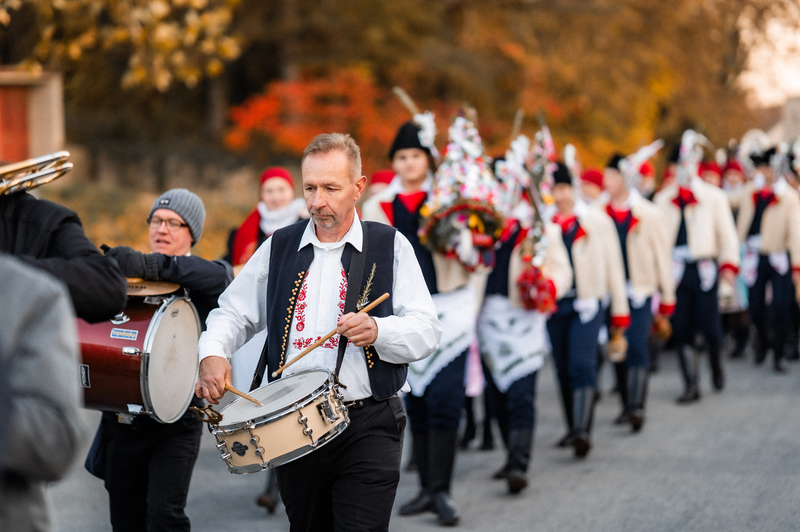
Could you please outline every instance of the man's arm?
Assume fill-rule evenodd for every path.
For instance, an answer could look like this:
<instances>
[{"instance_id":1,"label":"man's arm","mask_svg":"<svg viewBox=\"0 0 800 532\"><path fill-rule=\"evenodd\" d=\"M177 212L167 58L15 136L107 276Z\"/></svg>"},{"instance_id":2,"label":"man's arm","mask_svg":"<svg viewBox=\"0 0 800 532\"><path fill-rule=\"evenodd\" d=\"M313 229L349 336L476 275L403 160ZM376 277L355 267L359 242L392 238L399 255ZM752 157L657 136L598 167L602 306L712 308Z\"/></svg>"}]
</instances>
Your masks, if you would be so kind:
<instances>
[{"instance_id":1,"label":"man's arm","mask_svg":"<svg viewBox=\"0 0 800 532\"><path fill-rule=\"evenodd\" d=\"M271 245L271 237L260 247L229 286L219 297L219 307L211 311L206 323L208 329L201 335L198 347L200 362L199 376L195 391L197 396L202 397L215 405L224 393L224 384L231 381L231 370L228 359L257 332L265 329L267 321L266 298Z\"/></svg>"},{"instance_id":2,"label":"man's arm","mask_svg":"<svg viewBox=\"0 0 800 532\"><path fill-rule=\"evenodd\" d=\"M392 298L394 316L370 319L377 325L377 337L373 344L382 360L392 363L401 364L423 359L433 353L438 347L442 331L442 327L412 247L406 238L397 231L395 236L394 279ZM362 321L365 327L370 325L368 321Z\"/></svg>"},{"instance_id":3,"label":"man's arm","mask_svg":"<svg viewBox=\"0 0 800 532\"><path fill-rule=\"evenodd\" d=\"M39 259L27 256L17 257L25 262L46 271L66 284L76 313L80 317L90 322L98 322L112 317L123 310L126 302L126 281L117 265L107 257L103 256L86 237L82 227L77 223L64 223L52 236L49 257Z\"/></svg>"}]
</instances>

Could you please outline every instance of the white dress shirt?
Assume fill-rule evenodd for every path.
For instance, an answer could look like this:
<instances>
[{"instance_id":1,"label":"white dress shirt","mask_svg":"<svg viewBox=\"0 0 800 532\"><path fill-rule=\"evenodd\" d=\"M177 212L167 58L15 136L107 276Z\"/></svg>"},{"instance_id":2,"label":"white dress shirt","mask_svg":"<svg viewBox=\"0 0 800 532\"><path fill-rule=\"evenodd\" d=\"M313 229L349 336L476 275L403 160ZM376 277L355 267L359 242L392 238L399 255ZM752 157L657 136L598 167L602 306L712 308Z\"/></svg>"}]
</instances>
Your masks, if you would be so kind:
<instances>
[{"instance_id":1,"label":"white dress shirt","mask_svg":"<svg viewBox=\"0 0 800 532\"><path fill-rule=\"evenodd\" d=\"M442 328L413 250L407 239L397 231L394 246L392 302L394 315L375 319L379 333L373 345L382 361L401 364L424 359L437 349L442 332ZM343 312L346 281L341 263L341 257L345 244L349 242L358 250L362 249L362 228L356 213L353 225L341 241L333 243L321 243L315 234L313 221L309 221L297 250L280 250L287 253L295 253L307 245L314 247L314 257L302 287L292 321L287 343L286 362L290 361L308 345L337 327L337 323ZM219 299L219 308L212 311L207 320L207 329L201 336L198 349L201 361L208 356L232 357L239 347L258 332L265 329L268 321L266 299L272 240L271 236L259 248ZM341 382L347 386L342 392L346 401L370 397L372 393L363 349L348 344L339 377ZM335 336L286 370L284 376L310 369L325 368L333 372L336 364L339 334ZM382 294L371 294L369 299L373 300ZM267 368L271 372L278 368Z\"/></svg>"}]
</instances>

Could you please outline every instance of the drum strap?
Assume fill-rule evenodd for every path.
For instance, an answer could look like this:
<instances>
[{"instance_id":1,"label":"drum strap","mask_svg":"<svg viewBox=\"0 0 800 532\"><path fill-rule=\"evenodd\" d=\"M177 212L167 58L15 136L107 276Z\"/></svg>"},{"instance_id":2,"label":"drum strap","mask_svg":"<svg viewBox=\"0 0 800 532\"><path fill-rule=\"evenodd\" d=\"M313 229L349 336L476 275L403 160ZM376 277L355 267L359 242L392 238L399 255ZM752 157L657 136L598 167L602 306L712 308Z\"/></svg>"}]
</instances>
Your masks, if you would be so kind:
<instances>
[{"instance_id":1,"label":"drum strap","mask_svg":"<svg viewBox=\"0 0 800 532\"><path fill-rule=\"evenodd\" d=\"M345 301L344 314L357 311L357 303L361 289L366 263L367 250L369 239L369 225L361 221L362 231L362 248L360 252L354 248L351 248L352 252L347 276L348 280L347 292ZM348 339L340 334L337 360L334 375L336 381L343 387L347 388L338 381L338 377L343 361Z\"/></svg>"}]
</instances>

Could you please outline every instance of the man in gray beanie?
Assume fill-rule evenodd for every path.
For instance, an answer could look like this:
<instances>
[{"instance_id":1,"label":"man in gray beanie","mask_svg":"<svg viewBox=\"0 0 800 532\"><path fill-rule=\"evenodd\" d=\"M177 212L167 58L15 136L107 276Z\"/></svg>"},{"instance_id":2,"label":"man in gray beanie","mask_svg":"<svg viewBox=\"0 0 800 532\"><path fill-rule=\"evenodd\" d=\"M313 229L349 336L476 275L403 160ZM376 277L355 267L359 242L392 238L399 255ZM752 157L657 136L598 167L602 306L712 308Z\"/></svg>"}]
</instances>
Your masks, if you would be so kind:
<instances>
[{"instance_id":1,"label":"man in gray beanie","mask_svg":"<svg viewBox=\"0 0 800 532\"><path fill-rule=\"evenodd\" d=\"M193 467L199 450L202 423L188 410L180 420L170 424L163 424L147 416L122 416L109 412L104 413L101 426L106 457L103 475L109 496L111 524L115 532L153 530L188 531L191 525L184 511ZM218 306L217 299L233 279L232 267L224 261L210 261L191 255L191 248L201 237L206 213L202 200L194 193L185 189L172 189L161 195L154 203L148 215L150 254L145 254L126 246L111 248L103 247L107 255L116 260L125 277L138 277L153 281L166 281L178 284L188 292L198 312L203 331L208 313ZM202 407L202 400L193 397L191 405Z\"/></svg>"}]
</instances>

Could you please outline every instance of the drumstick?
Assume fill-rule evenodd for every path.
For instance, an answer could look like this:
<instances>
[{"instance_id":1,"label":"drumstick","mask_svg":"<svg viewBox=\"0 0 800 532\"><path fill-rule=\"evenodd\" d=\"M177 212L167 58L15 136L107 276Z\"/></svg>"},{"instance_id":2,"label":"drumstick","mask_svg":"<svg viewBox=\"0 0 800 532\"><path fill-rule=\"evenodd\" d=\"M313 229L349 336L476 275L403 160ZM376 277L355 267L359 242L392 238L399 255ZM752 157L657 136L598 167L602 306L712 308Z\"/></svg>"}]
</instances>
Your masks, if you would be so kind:
<instances>
[{"instance_id":1,"label":"drumstick","mask_svg":"<svg viewBox=\"0 0 800 532\"><path fill-rule=\"evenodd\" d=\"M233 393L245 399L258 405L263 407L264 405L259 401L252 396L238 390L229 384L225 383L225 390Z\"/></svg>"},{"instance_id":2,"label":"drumstick","mask_svg":"<svg viewBox=\"0 0 800 532\"><path fill-rule=\"evenodd\" d=\"M321 345L335 334L337 329L334 329L302 352L296 357L272 373L273 378L282 373L285 369L293 364L313 350ZM373 309L379 304L389 297L389 293L385 293L362 309L356 313L365 313Z\"/></svg>"}]
</instances>

